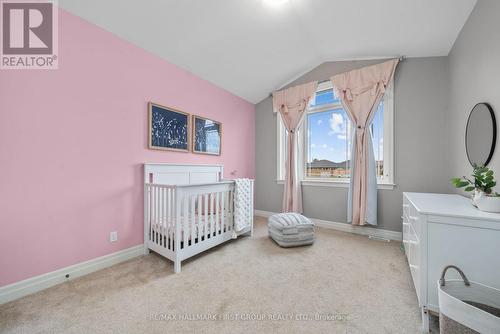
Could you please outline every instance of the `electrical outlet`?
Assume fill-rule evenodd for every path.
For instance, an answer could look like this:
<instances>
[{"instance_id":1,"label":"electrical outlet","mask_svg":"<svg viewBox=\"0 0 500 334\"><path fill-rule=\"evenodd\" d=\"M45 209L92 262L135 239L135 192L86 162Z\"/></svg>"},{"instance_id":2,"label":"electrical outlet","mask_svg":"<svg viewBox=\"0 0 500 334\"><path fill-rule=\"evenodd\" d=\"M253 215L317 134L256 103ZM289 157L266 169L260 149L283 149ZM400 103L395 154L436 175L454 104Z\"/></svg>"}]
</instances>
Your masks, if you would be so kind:
<instances>
[{"instance_id":1,"label":"electrical outlet","mask_svg":"<svg viewBox=\"0 0 500 334\"><path fill-rule=\"evenodd\" d=\"M110 242L116 242L118 239L118 235L116 231L112 231L114 232L110 232L110 234L109 238Z\"/></svg>"}]
</instances>

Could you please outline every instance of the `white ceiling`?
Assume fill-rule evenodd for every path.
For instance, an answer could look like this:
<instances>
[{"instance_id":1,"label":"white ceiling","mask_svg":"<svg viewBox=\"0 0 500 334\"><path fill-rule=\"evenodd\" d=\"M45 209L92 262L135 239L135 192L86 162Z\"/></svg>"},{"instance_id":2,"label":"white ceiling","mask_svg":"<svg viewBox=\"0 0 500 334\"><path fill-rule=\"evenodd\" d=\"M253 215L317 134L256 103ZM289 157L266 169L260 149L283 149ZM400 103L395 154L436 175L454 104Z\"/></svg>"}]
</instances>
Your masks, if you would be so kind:
<instances>
[{"instance_id":1,"label":"white ceiling","mask_svg":"<svg viewBox=\"0 0 500 334\"><path fill-rule=\"evenodd\" d=\"M280 6L270 6L261 0L58 0L61 7L121 37L126 40L159 56L255 104L266 97L268 93L325 61L395 56L422 57L447 55L477 0L291 0Z\"/></svg>"}]
</instances>

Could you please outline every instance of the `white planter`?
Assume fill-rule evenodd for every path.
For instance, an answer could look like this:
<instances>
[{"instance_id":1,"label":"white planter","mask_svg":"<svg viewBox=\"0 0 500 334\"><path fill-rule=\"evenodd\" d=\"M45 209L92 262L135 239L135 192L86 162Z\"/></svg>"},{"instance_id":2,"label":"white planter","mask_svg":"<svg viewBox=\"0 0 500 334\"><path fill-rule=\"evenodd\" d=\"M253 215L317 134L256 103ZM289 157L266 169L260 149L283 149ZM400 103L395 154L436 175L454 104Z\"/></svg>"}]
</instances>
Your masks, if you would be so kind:
<instances>
[{"instance_id":1,"label":"white planter","mask_svg":"<svg viewBox=\"0 0 500 334\"><path fill-rule=\"evenodd\" d=\"M489 212L499 213L500 211L500 197L495 197L487 196L483 193L479 193L481 194L475 196L473 202L477 205L478 209L482 211Z\"/></svg>"},{"instance_id":2,"label":"white planter","mask_svg":"<svg viewBox=\"0 0 500 334\"><path fill-rule=\"evenodd\" d=\"M477 207L477 199L478 199L484 195L484 193L480 191L475 190L472 192L472 196L471 198L473 206Z\"/></svg>"}]
</instances>

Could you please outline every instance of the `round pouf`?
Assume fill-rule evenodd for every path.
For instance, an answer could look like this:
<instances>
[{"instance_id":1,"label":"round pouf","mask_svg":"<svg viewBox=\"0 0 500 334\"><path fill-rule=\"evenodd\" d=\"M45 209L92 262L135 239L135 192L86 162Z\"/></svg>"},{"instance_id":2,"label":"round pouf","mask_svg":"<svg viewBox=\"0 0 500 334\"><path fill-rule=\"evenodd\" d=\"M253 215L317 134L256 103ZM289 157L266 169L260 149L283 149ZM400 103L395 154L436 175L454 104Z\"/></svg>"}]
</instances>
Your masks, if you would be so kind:
<instances>
[{"instance_id":1,"label":"round pouf","mask_svg":"<svg viewBox=\"0 0 500 334\"><path fill-rule=\"evenodd\" d=\"M268 218L268 229L270 238L274 240L280 247L293 247L313 244L315 239L314 232L314 224L306 217L297 213L281 213L273 215Z\"/></svg>"}]
</instances>

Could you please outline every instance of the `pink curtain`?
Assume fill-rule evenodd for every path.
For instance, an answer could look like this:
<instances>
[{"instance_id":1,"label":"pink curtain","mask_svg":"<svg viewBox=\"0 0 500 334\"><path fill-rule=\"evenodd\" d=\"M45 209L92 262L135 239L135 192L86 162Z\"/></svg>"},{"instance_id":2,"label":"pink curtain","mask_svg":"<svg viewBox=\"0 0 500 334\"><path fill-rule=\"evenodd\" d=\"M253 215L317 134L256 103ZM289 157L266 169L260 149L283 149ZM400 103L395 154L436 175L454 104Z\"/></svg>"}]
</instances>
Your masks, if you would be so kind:
<instances>
[{"instance_id":1,"label":"pink curtain","mask_svg":"<svg viewBox=\"0 0 500 334\"><path fill-rule=\"evenodd\" d=\"M369 182L370 166L374 165L373 156L369 150L373 150L371 143L371 133L369 129L375 112L385 92L386 87L393 81L394 72L399 60L395 59L386 62L340 74L331 78L334 88L340 99L354 126L353 151L351 158L351 174L350 201L349 210L353 210L348 215L353 225L363 225L367 222L376 225L376 182ZM367 198L367 193L374 194L374 198ZM367 218L367 211L370 215L375 217ZM367 189L370 187L375 189Z\"/></svg>"},{"instance_id":2,"label":"pink curtain","mask_svg":"<svg viewBox=\"0 0 500 334\"><path fill-rule=\"evenodd\" d=\"M285 179L282 212L295 212L302 213L302 195L300 181L298 173L297 153L298 149L297 135L296 133L303 119L304 113L312 96L314 96L317 86L317 82L313 82L297 86L273 93L273 106L274 112L280 113L287 132L287 140L285 168Z\"/></svg>"}]
</instances>

